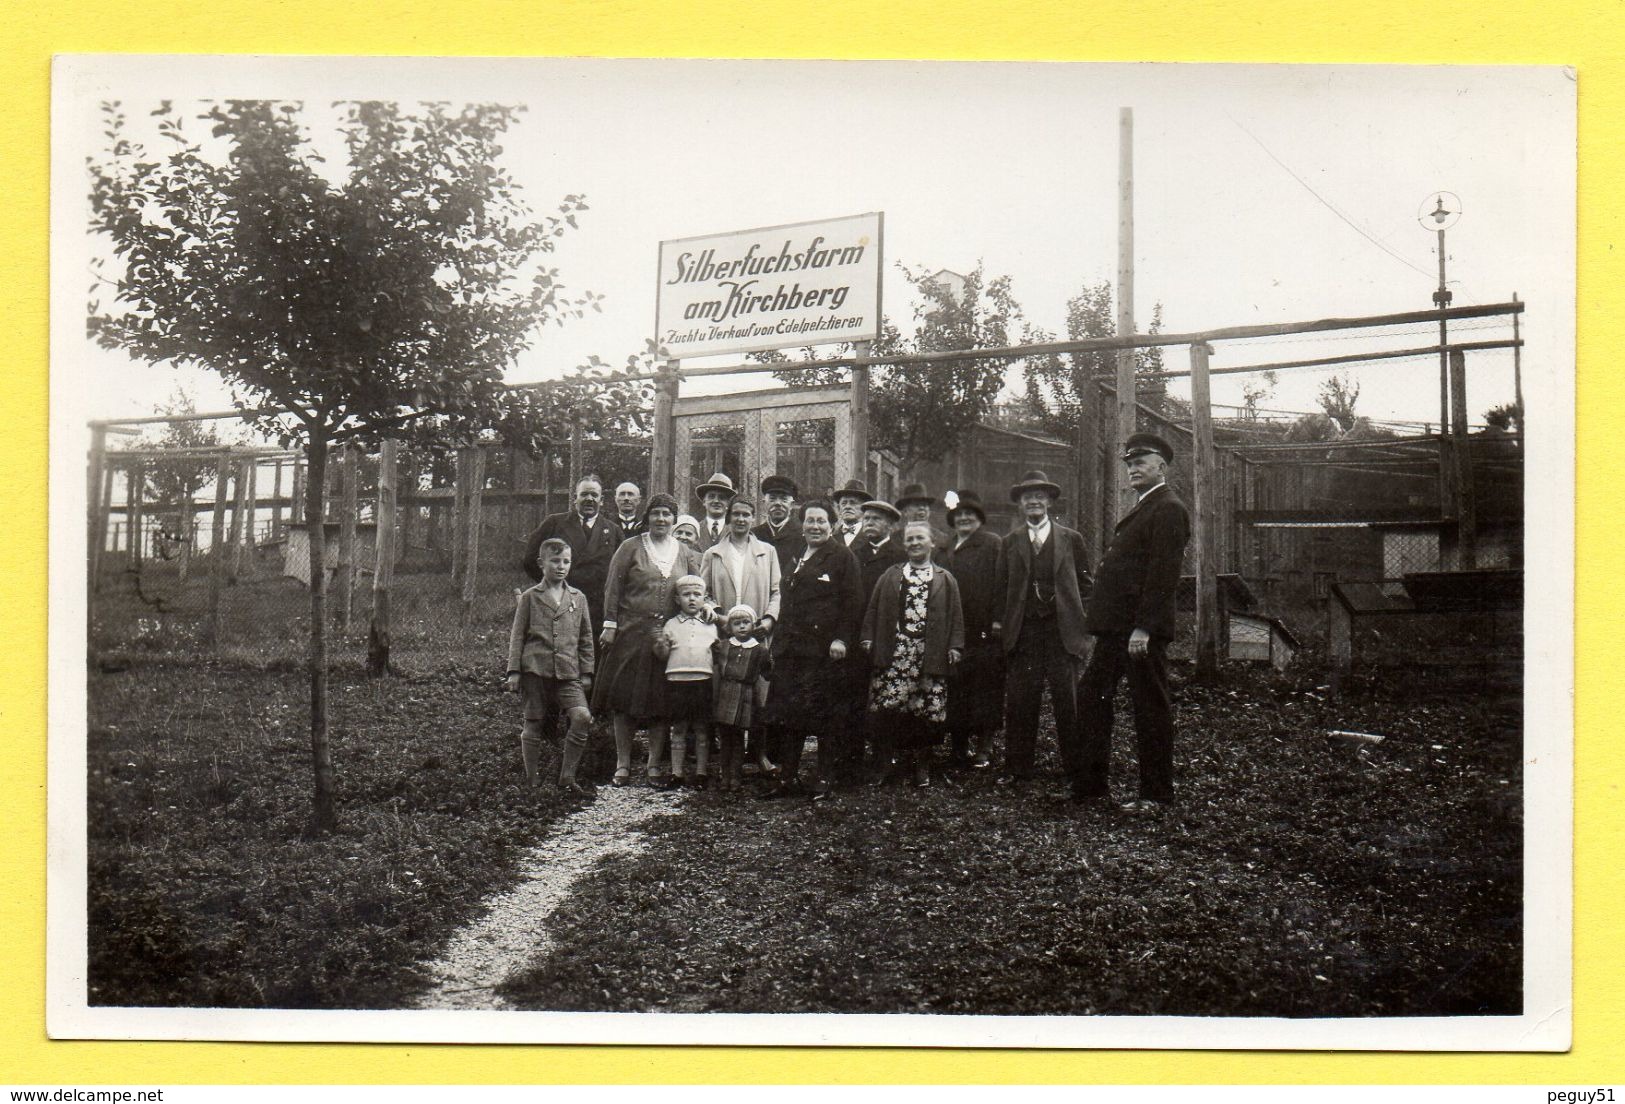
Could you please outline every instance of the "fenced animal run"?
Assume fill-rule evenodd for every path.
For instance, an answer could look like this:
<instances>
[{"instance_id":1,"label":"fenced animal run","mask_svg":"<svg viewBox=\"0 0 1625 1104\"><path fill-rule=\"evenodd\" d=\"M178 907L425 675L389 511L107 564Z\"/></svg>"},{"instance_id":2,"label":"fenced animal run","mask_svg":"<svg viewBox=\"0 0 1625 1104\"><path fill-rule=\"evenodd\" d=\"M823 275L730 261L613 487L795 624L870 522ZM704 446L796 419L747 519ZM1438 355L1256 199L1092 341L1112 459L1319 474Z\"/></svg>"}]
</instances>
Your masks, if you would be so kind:
<instances>
[{"instance_id":1,"label":"fenced animal run","mask_svg":"<svg viewBox=\"0 0 1625 1104\"><path fill-rule=\"evenodd\" d=\"M759 363L684 372L676 362L644 378L656 382L653 430L647 437L604 440L576 437L545 453L494 445L425 452L336 448L327 469L327 548L336 659L358 658L381 590L397 666L407 670L490 665L503 644L524 538L545 514L568 509L576 480L593 473L609 495L619 481L674 492L698 514L691 489L717 470L749 489L770 471L790 472L811 495L859 475L881 497L893 497L906 480L921 479L939 497L950 488L978 490L1000 532L1019 522L1003 491L1033 467L1048 471L1063 486L1062 521L1079 529L1097 559L1128 500L1117 456L1127 433L1150 429L1170 439L1180 457L1170 481L1198 519L1186 566L1190 633L1175 649L1208 670L1223 658L1283 661L1310 646L1340 675L1360 666L1416 662L1515 664L1521 651L1522 430L1469 432L1466 411L1466 353L1519 346L1513 339L1209 369L1213 343L1256 336L1433 324L1445 319L1514 317L1525 305L1515 302L1453 310L987 350L914 354L898 364L1189 345L1190 368L1160 374L1192 378L1189 411L1141 399L1133 376L1097 377L1081 391L1071 441L989 425L972 427L944 458L909 470L867 441L867 350L822 363L851 369L852 385L680 398L683 377L764 371ZM90 462L89 575L92 658L139 651L297 661L308 635L309 544L304 519L307 467L300 452L264 447L109 447L139 424L182 420L166 417L94 423ZM1441 427L1380 429L1363 439L1289 441L1257 416L1217 417L1209 396L1209 373L1272 371L1437 355L1447 362L1453 410L1441 410Z\"/></svg>"}]
</instances>

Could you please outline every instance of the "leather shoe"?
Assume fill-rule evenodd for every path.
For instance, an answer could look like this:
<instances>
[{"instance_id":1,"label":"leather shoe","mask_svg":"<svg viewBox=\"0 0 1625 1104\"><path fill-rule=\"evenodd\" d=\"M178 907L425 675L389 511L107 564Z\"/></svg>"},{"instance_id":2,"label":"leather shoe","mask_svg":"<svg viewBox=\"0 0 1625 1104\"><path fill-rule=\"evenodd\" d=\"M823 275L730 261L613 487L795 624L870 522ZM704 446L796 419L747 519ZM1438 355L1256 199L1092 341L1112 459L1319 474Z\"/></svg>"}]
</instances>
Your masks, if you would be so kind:
<instances>
[{"instance_id":1,"label":"leather shoe","mask_svg":"<svg viewBox=\"0 0 1625 1104\"><path fill-rule=\"evenodd\" d=\"M1001 786L1022 786L1026 784L1028 779L1022 776L1007 773L1001 775L995 779L995 784Z\"/></svg>"}]
</instances>

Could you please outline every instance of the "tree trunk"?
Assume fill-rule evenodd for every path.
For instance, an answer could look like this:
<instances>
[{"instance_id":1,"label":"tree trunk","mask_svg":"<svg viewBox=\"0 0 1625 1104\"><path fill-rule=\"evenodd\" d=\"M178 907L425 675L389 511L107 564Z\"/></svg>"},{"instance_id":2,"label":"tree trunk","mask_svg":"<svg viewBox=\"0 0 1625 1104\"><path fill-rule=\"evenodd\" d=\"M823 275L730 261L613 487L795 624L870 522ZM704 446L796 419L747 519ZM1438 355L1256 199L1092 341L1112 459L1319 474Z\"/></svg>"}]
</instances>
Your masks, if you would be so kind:
<instances>
[{"instance_id":1,"label":"tree trunk","mask_svg":"<svg viewBox=\"0 0 1625 1104\"><path fill-rule=\"evenodd\" d=\"M370 677L380 677L390 672L391 622L391 593L396 542L396 457L397 443L393 440L384 440L381 446L377 482L375 546L376 558L373 585L373 603L369 637L367 668Z\"/></svg>"},{"instance_id":2,"label":"tree trunk","mask_svg":"<svg viewBox=\"0 0 1625 1104\"><path fill-rule=\"evenodd\" d=\"M324 521L325 480L328 444L324 432L313 431L307 450L308 480L304 506L310 556L310 641L308 669L311 697L310 729L314 787L311 829L313 834L331 831L337 824L327 718L327 574L325 564L326 543Z\"/></svg>"}]
</instances>

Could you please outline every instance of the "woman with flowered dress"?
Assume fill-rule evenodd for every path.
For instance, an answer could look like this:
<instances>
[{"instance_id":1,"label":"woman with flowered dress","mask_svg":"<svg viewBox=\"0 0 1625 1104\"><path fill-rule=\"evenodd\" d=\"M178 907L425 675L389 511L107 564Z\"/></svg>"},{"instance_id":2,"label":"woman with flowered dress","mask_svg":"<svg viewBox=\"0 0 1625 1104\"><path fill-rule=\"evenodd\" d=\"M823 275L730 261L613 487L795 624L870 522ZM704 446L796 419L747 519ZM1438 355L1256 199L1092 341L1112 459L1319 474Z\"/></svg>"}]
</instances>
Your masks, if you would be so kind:
<instances>
[{"instance_id":1,"label":"woman with flowered dress","mask_svg":"<svg viewBox=\"0 0 1625 1104\"><path fill-rule=\"evenodd\" d=\"M874 587L861 636L861 647L868 653L872 670L869 709L877 718L871 730L894 738L901 763L912 765L915 785L929 787L931 752L947 719L947 678L950 668L960 662L965 644L964 616L958 583L950 573L932 563L933 537L928 522L909 522L903 532L903 545L907 560L888 569Z\"/></svg>"}]
</instances>

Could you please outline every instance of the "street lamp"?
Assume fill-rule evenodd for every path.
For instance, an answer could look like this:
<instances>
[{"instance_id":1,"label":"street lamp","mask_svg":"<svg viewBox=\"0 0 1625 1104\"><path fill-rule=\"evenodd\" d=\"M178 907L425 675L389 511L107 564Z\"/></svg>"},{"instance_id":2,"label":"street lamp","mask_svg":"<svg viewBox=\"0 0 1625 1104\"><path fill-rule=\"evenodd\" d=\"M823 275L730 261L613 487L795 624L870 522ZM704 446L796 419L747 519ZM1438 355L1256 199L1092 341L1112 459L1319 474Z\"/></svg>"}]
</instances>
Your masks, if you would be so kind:
<instances>
[{"instance_id":1,"label":"street lamp","mask_svg":"<svg viewBox=\"0 0 1625 1104\"><path fill-rule=\"evenodd\" d=\"M1447 191L1432 192L1418 209L1418 221L1424 228L1437 234L1439 281L1431 299L1442 313L1454 299L1447 286L1445 232L1459 220L1462 206L1458 197ZM1439 323L1440 393L1440 484L1441 506L1447 501L1449 493L1448 468L1445 459L1450 426L1450 400L1447 337L1447 323L1441 312Z\"/></svg>"},{"instance_id":2,"label":"street lamp","mask_svg":"<svg viewBox=\"0 0 1625 1104\"><path fill-rule=\"evenodd\" d=\"M1438 288L1433 295L1433 305L1442 311L1448 309L1452 296L1445 282L1445 231L1453 226L1461 216L1461 202L1454 192L1433 192L1422 204L1417 212L1417 220L1423 227L1438 235ZM1449 354L1445 347L1448 331L1443 318L1438 323L1438 434L1442 437L1449 436Z\"/></svg>"}]
</instances>

